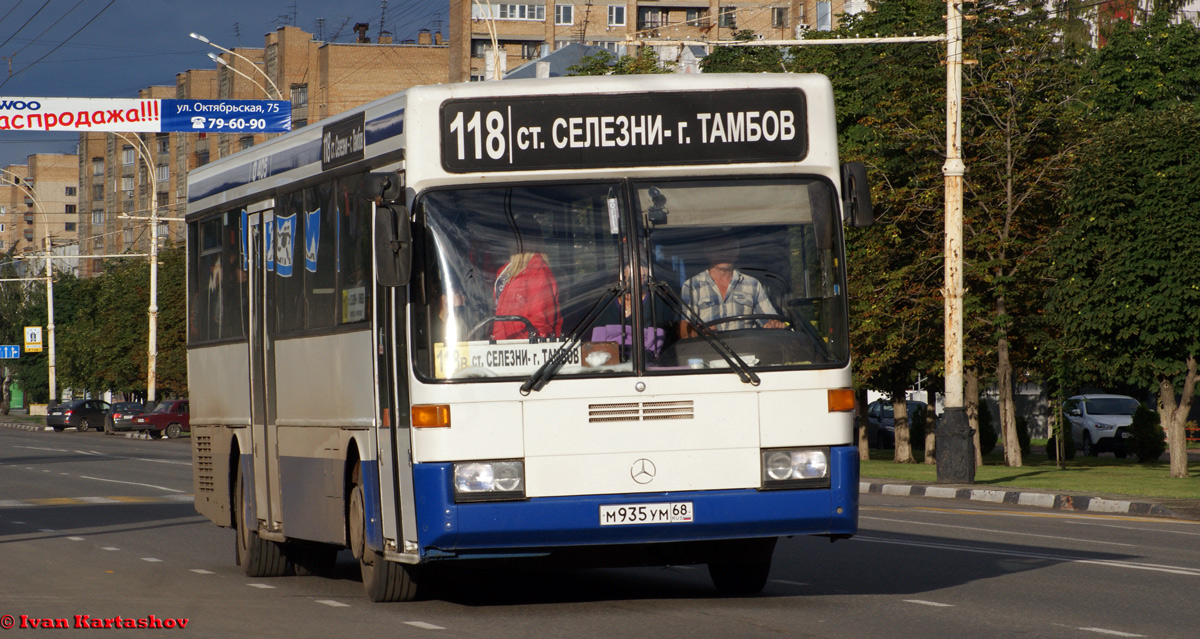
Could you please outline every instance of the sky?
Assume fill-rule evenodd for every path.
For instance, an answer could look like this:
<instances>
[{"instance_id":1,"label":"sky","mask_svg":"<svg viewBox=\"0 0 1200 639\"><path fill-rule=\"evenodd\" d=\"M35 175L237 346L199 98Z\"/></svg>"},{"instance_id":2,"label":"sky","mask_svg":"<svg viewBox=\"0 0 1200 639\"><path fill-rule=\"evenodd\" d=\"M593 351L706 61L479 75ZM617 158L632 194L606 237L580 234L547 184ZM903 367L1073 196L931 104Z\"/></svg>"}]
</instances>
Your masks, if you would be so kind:
<instances>
[{"instance_id":1,"label":"sky","mask_svg":"<svg viewBox=\"0 0 1200 639\"><path fill-rule=\"evenodd\" d=\"M324 42L353 42L356 22L372 24L368 34L375 42L382 24L397 40L414 39L421 28L448 33L448 0L0 0L0 100L35 97L136 97L137 91L152 85L175 85L175 74L190 69L210 69L216 66L206 55L217 50L188 36L193 31L224 47L263 47L265 34L285 25L293 25L315 34L324 33ZM27 156L36 153L74 153L78 134L13 131L0 131L0 166L26 163Z\"/></svg>"}]
</instances>

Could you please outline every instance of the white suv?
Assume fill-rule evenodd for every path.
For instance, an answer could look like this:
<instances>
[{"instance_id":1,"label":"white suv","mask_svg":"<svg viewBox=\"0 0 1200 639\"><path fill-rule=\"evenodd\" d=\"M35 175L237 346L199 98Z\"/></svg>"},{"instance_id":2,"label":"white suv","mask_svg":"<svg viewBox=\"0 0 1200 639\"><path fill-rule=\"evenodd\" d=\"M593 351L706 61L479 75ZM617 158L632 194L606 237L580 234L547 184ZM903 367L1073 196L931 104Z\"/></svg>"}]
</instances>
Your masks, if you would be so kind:
<instances>
[{"instance_id":1,"label":"white suv","mask_svg":"<svg viewBox=\"0 0 1200 639\"><path fill-rule=\"evenodd\" d=\"M1089 394L1070 397L1063 405L1063 414L1070 424L1072 437L1076 446L1082 449L1084 456L1096 456L1100 452L1109 451L1114 453L1116 457L1123 458L1127 456L1126 443L1132 437L1130 426L1133 416L1140 404L1135 398L1120 395Z\"/></svg>"}]
</instances>

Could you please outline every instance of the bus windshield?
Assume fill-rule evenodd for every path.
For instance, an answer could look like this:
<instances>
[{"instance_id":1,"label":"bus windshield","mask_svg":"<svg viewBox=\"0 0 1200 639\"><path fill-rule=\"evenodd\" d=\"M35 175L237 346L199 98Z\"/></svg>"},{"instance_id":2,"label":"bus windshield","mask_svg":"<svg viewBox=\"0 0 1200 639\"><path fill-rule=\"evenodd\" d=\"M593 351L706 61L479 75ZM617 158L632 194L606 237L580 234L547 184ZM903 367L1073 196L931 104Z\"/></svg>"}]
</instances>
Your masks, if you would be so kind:
<instances>
[{"instance_id":1,"label":"bus windshield","mask_svg":"<svg viewBox=\"0 0 1200 639\"><path fill-rule=\"evenodd\" d=\"M642 182L620 181L439 190L427 193L417 202L416 269L411 293L414 361L418 374L428 380L471 380L530 377L558 350L562 361L551 373L558 376L596 374L712 373L732 367L749 370L844 366L848 359L847 326L840 233L833 191L827 182L812 178L776 177Z\"/></svg>"}]
</instances>

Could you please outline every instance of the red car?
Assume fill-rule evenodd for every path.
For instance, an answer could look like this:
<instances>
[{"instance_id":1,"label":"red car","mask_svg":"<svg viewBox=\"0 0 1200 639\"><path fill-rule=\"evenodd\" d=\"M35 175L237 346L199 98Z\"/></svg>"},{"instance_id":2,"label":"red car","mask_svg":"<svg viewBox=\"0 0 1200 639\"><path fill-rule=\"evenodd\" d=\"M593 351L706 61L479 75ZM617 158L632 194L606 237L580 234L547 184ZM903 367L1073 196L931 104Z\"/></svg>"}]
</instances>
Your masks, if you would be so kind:
<instances>
[{"instance_id":1,"label":"red car","mask_svg":"<svg viewBox=\"0 0 1200 639\"><path fill-rule=\"evenodd\" d=\"M183 433L190 433L189 408L189 399L173 399L162 401L151 411L134 416L132 429L148 433L151 437L156 439L161 437L165 434L167 438L177 438Z\"/></svg>"}]
</instances>

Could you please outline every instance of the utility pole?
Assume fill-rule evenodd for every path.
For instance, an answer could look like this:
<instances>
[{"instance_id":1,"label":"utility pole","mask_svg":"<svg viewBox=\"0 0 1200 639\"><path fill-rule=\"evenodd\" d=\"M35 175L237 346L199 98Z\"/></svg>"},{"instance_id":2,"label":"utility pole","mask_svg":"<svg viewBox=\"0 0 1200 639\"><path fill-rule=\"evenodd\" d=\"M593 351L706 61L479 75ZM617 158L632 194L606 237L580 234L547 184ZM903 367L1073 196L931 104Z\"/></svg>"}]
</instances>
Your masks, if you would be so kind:
<instances>
[{"instance_id":1,"label":"utility pole","mask_svg":"<svg viewBox=\"0 0 1200 639\"><path fill-rule=\"evenodd\" d=\"M972 433L967 419L964 401L963 350L963 185L966 168L962 158L962 119L961 115L963 50L962 41L963 18L962 11L963 0L947 0L947 52L946 159L943 169L945 179L944 326L945 404L942 426L936 431L937 479L939 483L974 483L975 470Z\"/></svg>"}]
</instances>

